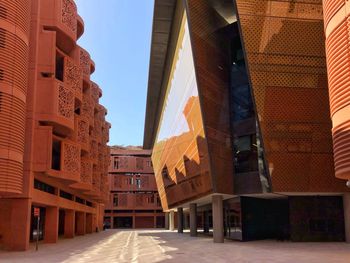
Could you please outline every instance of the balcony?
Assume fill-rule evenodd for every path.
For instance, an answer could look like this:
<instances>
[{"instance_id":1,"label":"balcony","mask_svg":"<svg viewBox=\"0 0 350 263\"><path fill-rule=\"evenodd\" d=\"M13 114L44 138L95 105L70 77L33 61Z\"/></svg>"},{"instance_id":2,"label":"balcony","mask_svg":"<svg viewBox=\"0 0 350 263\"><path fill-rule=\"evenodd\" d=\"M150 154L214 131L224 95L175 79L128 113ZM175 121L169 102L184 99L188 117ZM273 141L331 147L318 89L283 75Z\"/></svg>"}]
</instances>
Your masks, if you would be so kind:
<instances>
[{"instance_id":1,"label":"balcony","mask_svg":"<svg viewBox=\"0 0 350 263\"><path fill-rule=\"evenodd\" d=\"M84 22L82 18L80 17L82 16L77 15L77 39L78 39L83 35L84 31Z\"/></svg>"},{"instance_id":2,"label":"balcony","mask_svg":"<svg viewBox=\"0 0 350 263\"><path fill-rule=\"evenodd\" d=\"M75 128L72 136L71 137L72 140L79 144L80 144L82 150L86 152L89 152L90 148L89 128L89 123L88 119L82 116L78 115L76 115L75 118Z\"/></svg>"},{"instance_id":3,"label":"balcony","mask_svg":"<svg viewBox=\"0 0 350 263\"><path fill-rule=\"evenodd\" d=\"M68 53L74 48L77 38L78 34L78 20L77 9L76 5L73 0L47 0L43 1L40 1L41 9L41 22L45 30L57 31L57 46L62 50ZM81 34L81 23L79 29Z\"/></svg>"},{"instance_id":4,"label":"balcony","mask_svg":"<svg viewBox=\"0 0 350 263\"><path fill-rule=\"evenodd\" d=\"M69 140L58 137L53 134L53 128L48 126L39 126L34 133L34 151L35 153L33 163L33 171L44 173L52 177L73 183L80 181L81 153L80 145L77 144Z\"/></svg>"},{"instance_id":5,"label":"balcony","mask_svg":"<svg viewBox=\"0 0 350 263\"><path fill-rule=\"evenodd\" d=\"M83 98L81 106L81 116L82 116L88 119L89 123L89 124L92 128L94 125L94 102L92 98L91 99L90 91L85 91L83 94Z\"/></svg>"},{"instance_id":6,"label":"balcony","mask_svg":"<svg viewBox=\"0 0 350 263\"><path fill-rule=\"evenodd\" d=\"M112 207L113 205L113 209L132 210L136 209L139 210L152 210L161 209L158 199L158 195L155 193L144 194L143 192L142 194L136 193L132 194L128 193L119 193L114 195L113 202Z\"/></svg>"},{"instance_id":7,"label":"balcony","mask_svg":"<svg viewBox=\"0 0 350 263\"><path fill-rule=\"evenodd\" d=\"M95 103L95 106L98 110L98 105L99 99L102 95L102 91L101 90L97 84L93 82L91 82L91 95Z\"/></svg>"},{"instance_id":8,"label":"balcony","mask_svg":"<svg viewBox=\"0 0 350 263\"><path fill-rule=\"evenodd\" d=\"M71 89L75 91L74 92L75 98L76 98L80 101L82 101L83 80L82 79L82 71L78 64L75 63L74 60L68 57L64 57L64 73L63 80L66 86L71 87Z\"/></svg>"},{"instance_id":9,"label":"balcony","mask_svg":"<svg viewBox=\"0 0 350 263\"><path fill-rule=\"evenodd\" d=\"M75 102L74 97L74 90L60 81L52 78L48 79L47 78L39 79L37 87L37 95L36 116L39 121L53 127L55 133L62 135L67 135L71 133L74 129L74 106Z\"/></svg>"},{"instance_id":10,"label":"balcony","mask_svg":"<svg viewBox=\"0 0 350 263\"><path fill-rule=\"evenodd\" d=\"M77 189L92 191L92 180L93 168L93 164L89 158L87 157L82 157L81 161L81 165L80 182L70 185L70 187Z\"/></svg>"},{"instance_id":11,"label":"balcony","mask_svg":"<svg viewBox=\"0 0 350 263\"><path fill-rule=\"evenodd\" d=\"M93 166L92 181L92 190L86 194L92 195L91 196L95 199L99 199L101 196L100 186L101 182L101 174L96 166Z\"/></svg>"},{"instance_id":12,"label":"balcony","mask_svg":"<svg viewBox=\"0 0 350 263\"><path fill-rule=\"evenodd\" d=\"M85 82L90 82L91 66L91 58L89 53L84 49L80 47L79 54L80 67L81 67L83 75L83 78Z\"/></svg>"},{"instance_id":13,"label":"balcony","mask_svg":"<svg viewBox=\"0 0 350 263\"><path fill-rule=\"evenodd\" d=\"M92 140L90 140L90 156L89 156L91 160L94 164L97 164L98 160L98 145L96 141Z\"/></svg>"}]
</instances>

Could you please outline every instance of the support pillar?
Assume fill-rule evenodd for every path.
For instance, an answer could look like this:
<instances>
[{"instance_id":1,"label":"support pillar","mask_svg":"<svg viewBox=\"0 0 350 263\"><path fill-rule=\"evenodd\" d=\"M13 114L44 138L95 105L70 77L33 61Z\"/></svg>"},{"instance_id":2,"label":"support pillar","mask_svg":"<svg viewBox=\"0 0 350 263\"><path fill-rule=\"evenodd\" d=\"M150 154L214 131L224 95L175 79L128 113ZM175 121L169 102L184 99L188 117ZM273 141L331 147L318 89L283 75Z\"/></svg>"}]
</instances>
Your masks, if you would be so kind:
<instances>
[{"instance_id":1,"label":"support pillar","mask_svg":"<svg viewBox=\"0 0 350 263\"><path fill-rule=\"evenodd\" d=\"M169 212L165 212L164 217L165 215L165 229L168 230L169 230Z\"/></svg>"},{"instance_id":2,"label":"support pillar","mask_svg":"<svg viewBox=\"0 0 350 263\"><path fill-rule=\"evenodd\" d=\"M4 250L17 251L23 251L29 248L30 225L31 211L31 203L30 199L0 199L0 233L2 240L2 245Z\"/></svg>"},{"instance_id":3,"label":"support pillar","mask_svg":"<svg viewBox=\"0 0 350 263\"><path fill-rule=\"evenodd\" d=\"M203 227L204 233L209 233L210 226L209 223L209 213L208 211L204 211L203 214L204 222Z\"/></svg>"},{"instance_id":4,"label":"support pillar","mask_svg":"<svg viewBox=\"0 0 350 263\"><path fill-rule=\"evenodd\" d=\"M344 214L345 232L345 238L346 242L350 243L350 193L345 193L343 196L343 204Z\"/></svg>"},{"instance_id":5,"label":"support pillar","mask_svg":"<svg viewBox=\"0 0 350 263\"><path fill-rule=\"evenodd\" d=\"M178 229L178 233L183 233L183 209L184 208L180 207L178 208L177 208L178 224L177 223L178 227L177 227Z\"/></svg>"},{"instance_id":6,"label":"support pillar","mask_svg":"<svg viewBox=\"0 0 350 263\"><path fill-rule=\"evenodd\" d=\"M88 213L86 215L86 233L90 234L91 233L93 232L93 223L92 214Z\"/></svg>"},{"instance_id":7,"label":"support pillar","mask_svg":"<svg viewBox=\"0 0 350 263\"><path fill-rule=\"evenodd\" d=\"M190 206L190 236L194 237L197 236L197 204L195 203L191 203Z\"/></svg>"},{"instance_id":8,"label":"support pillar","mask_svg":"<svg viewBox=\"0 0 350 263\"><path fill-rule=\"evenodd\" d=\"M58 239L58 233L59 215L59 211L58 207L46 207L45 222L44 241L46 243L56 243Z\"/></svg>"},{"instance_id":9,"label":"support pillar","mask_svg":"<svg viewBox=\"0 0 350 263\"><path fill-rule=\"evenodd\" d=\"M114 216L112 213L110 221L111 223L111 227L109 228L114 229Z\"/></svg>"},{"instance_id":10,"label":"support pillar","mask_svg":"<svg viewBox=\"0 0 350 263\"><path fill-rule=\"evenodd\" d=\"M174 224L175 226L174 217L174 211L170 211L169 214L169 229L170 231L174 231L174 227L175 229Z\"/></svg>"},{"instance_id":11,"label":"support pillar","mask_svg":"<svg viewBox=\"0 0 350 263\"><path fill-rule=\"evenodd\" d=\"M76 215L75 215L77 218L76 223L77 221L76 230L77 235L85 235L86 226L86 222L85 213L83 212L76 212Z\"/></svg>"},{"instance_id":12,"label":"support pillar","mask_svg":"<svg viewBox=\"0 0 350 263\"><path fill-rule=\"evenodd\" d=\"M65 210L65 218L64 233L64 237L67 238L74 238L75 234L75 214L74 210Z\"/></svg>"},{"instance_id":13,"label":"support pillar","mask_svg":"<svg viewBox=\"0 0 350 263\"><path fill-rule=\"evenodd\" d=\"M224 238L223 219L223 200L221 195L216 195L212 196L212 202L213 222L213 239L214 243L222 243L224 242Z\"/></svg>"}]
</instances>

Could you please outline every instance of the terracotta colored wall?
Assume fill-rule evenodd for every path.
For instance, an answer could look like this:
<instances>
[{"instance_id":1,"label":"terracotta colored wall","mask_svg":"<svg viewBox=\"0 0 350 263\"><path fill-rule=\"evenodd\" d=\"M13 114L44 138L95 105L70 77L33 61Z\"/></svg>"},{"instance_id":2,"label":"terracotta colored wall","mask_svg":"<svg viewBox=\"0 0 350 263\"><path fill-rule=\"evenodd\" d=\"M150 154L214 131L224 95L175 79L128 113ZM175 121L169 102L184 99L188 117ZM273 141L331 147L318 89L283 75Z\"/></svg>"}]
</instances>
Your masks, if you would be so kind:
<instances>
[{"instance_id":1,"label":"terracotta colored wall","mask_svg":"<svg viewBox=\"0 0 350 263\"><path fill-rule=\"evenodd\" d=\"M229 73L226 69L229 57L223 39L218 31L222 29L226 24L213 8L214 1L186 0L186 11L188 18L194 62L198 87L199 98L203 117L203 122L208 148L210 163L210 173L212 181L213 192L229 194L233 194L233 160L231 142L230 120L229 89L230 82Z\"/></svg>"},{"instance_id":2,"label":"terracotta colored wall","mask_svg":"<svg viewBox=\"0 0 350 263\"><path fill-rule=\"evenodd\" d=\"M21 0L17 1L5 0L0 3L0 191L1 195L14 194L19 194L23 192L23 164L24 144L25 114L28 74L29 46L29 38L30 12L31 4L29 0Z\"/></svg>"},{"instance_id":3,"label":"terracotta colored wall","mask_svg":"<svg viewBox=\"0 0 350 263\"><path fill-rule=\"evenodd\" d=\"M110 156L108 146L110 125L105 119L107 111L99 102L102 92L98 85L90 80L90 75L95 71L95 65L87 51L77 45L77 41L84 31L84 22L77 12L77 6L73 0L24 0L8 1L0 1L0 214L0 246L12 250L23 250L28 249L30 225L30 212L33 206L40 207L46 216L44 241L51 243L56 242L59 225L67 225L65 236L74 237L74 223L78 224L76 228L78 234L88 233L103 228L104 203L108 200L109 181L107 176ZM60 212L64 212L68 215L65 223L57 221ZM72 222L76 213L76 222Z\"/></svg>"},{"instance_id":4,"label":"terracotta colored wall","mask_svg":"<svg viewBox=\"0 0 350 263\"><path fill-rule=\"evenodd\" d=\"M349 55L350 49L348 45L349 33L349 1L341 0L325 0L323 5L326 42L326 48L328 72L328 77L331 115L333 124L333 145L334 151L335 173L336 177L348 180L350 179L350 146L349 142L350 136L350 88L349 84L350 78Z\"/></svg>"},{"instance_id":5,"label":"terracotta colored wall","mask_svg":"<svg viewBox=\"0 0 350 263\"><path fill-rule=\"evenodd\" d=\"M156 216L164 217L161 206L150 155L152 151L142 150L120 149L112 146L111 150L109 174L110 188L109 201L106 207L105 214L105 218L124 217L130 217L134 219L132 224L134 228L152 227L156 227ZM117 197L116 204L113 200ZM113 224L113 218L110 223Z\"/></svg>"},{"instance_id":6,"label":"terracotta colored wall","mask_svg":"<svg viewBox=\"0 0 350 263\"><path fill-rule=\"evenodd\" d=\"M324 49L322 5L322 0L307 3L296 1L254 1L236 0L239 22L255 103L260 125L266 159L272 182L272 191L277 192L317 192L346 191L341 181L334 179L334 173L332 152L331 125L328 109L328 94L326 64Z\"/></svg>"}]
</instances>

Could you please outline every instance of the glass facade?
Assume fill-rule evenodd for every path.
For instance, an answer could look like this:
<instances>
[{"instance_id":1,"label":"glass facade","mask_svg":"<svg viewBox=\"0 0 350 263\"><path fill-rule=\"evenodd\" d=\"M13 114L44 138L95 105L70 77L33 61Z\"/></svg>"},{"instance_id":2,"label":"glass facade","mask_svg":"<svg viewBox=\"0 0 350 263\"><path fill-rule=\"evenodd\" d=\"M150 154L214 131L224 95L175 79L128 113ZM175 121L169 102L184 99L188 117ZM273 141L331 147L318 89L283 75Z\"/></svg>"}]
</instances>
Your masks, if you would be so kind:
<instances>
[{"instance_id":1,"label":"glass facade","mask_svg":"<svg viewBox=\"0 0 350 263\"><path fill-rule=\"evenodd\" d=\"M238 22L231 24L230 28L232 35L230 46L231 59L230 90L231 120L233 143L234 166L234 170L237 180L235 184L236 193L262 192L266 192L270 191L270 186L265 167L265 162L263 154L263 149L259 132L259 125L256 116L255 106L253 102L252 92L246 67L242 45L240 36L238 32ZM253 180L257 182L251 185L257 186L249 189L240 187L240 181L244 186L244 181L251 181ZM250 176L244 176L247 172Z\"/></svg>"},{"instance_id":2,"label":"glass facade","mask_svg":"<svg viewBox=\"0 0 350 263\"><path fill-rule=\"evenodd\" d=\"M172 63L171 73L168 82L167 89L155 145L154 144L152 159L160 196L164 207L170 206L178 202L191 199L192 197L211 191L211 185L209 171L207 143L205 137L202 118L191 45L188 25L186 16L184 15L181 26L178 40ZM171 203L165 204L167 200L171 200Z\"/></svg>"}]
</instances>

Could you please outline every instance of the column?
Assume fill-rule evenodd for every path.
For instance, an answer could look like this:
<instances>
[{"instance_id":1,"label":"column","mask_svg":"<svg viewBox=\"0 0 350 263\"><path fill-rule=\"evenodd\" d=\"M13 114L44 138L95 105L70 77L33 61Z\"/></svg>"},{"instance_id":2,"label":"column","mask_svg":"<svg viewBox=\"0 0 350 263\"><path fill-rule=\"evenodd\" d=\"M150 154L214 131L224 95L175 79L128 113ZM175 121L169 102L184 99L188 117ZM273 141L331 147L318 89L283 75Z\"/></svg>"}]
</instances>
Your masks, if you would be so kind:
<instances>
[{"instance_id":1,"label":"column","mask_svg":"<svg viewBox=\"0 0 350 263\"><path fill-rule=\"evenodd\" d=\"M197 204L195 203L191 203L190 206L190 236L194 236L193 237L197 236Z\"/></svg>"},{"instance_id":2,"label":"column","mask_svg":"<svg viewBox=\"0 0 350 263\"><path fill-rule=\"evenodd\" d=\"M56 243L58 239L58 231L59 215L59 211L58 207L46 207L45 221L44 240L45 243Z\"/></svg>"},{"instance_id":3,"label":"column","mask_svg":"<svg viewBox=\"0 0 350 263\"><path fill-rule=\"evenodd\" d=\"M64 237L67 238L73 238L75 235L75 214L74 210L65 210L65 218L64 233Z\"/></svg>"},{"instance_id":4,"label":"column","mask_svg":"<svg viewBox=\"0 0 350 263\"><path fill-rule=\"evenodd\" d=\"M350 243L350 193L345 193L343 196L343 205L344 213L345 231L345 238L346 242Z\"/></svg>"},{"instance_id":5,"label":"column","mask_svg":"<svg viewBox=\"0 0 350 263\"><path fill-rule=\"evenodd\" d=\"M216 195L212 196L212 203L213 223L213 241L216 243L223 243L224 241L223 221L223 203L222 196L220 195Z\"/></svg>"},{"instance_id":6,"label":"column","mask_svg":"<svg viewBox=\"0 0 350 263\"><path fill-rule=\"evenodd\" d=\"M114 229L114 213L113 215L112 213L111 218L110 220L111 224L110 228L113 229Z\"/></svg>"},{"instance_id":7,"label":"column","mask_svg":"<svg viewBox=\"0 0 350 263\"><path fill-rule=\"evenodd\" d=\"M189 219L189 215L184 213L184 218L183 216L184 220L184 224L183 222L184 228L185 229L190 228Z\"/></svg>"},{"instance_id":8,"label":"column","mask_svg":"<svg viewBox=\"0 0 350 263\"><path fill-rule=\"evenodd\" d=\"M86 220L85 213L83 212L76 212L76 215L75 215L77 218L76 223L77 221L77 225L76 227L77 231L77 235L85 235L86 225Z\"/></svg>"},{"instance_id":9,"label":"column","mask_svg":"<svg viewBox=\"0 0 350 263\"><path fill-rule=\"evenodd\" d=\"M178 233L183 233L183 209L184 208L180 207L178 208L177 208L178 224Z\"/></svg>"},{"instance_id":10,"label":"column","mask_svg":"<svg viewBox=\"0 0 350 263\"><path fill-rule=\"evenodd\" d=\"M168 230L169 230L169 212L165 212L164 217L165 215L165 229Z\"/></svg>"},{"instance_id":11,"label":"column","mask_svg":"<svg viewBox=\"0 0 350 263\"><path fill-rule=\"evenodd\" d=\"M2 245L5 250L16 251L23 251L29 249L29 241L31 210L31 203L30 199L0 199L0 233L2 237Z\"/></svg>"},{"instance_id":12,"label":"column","mask_svg":"<svg viewBox=\"0 0 350 263\"><path fill-rule=\"evenodd\" d=\"M209 223L209 211L204 211L203 216L204 218L204 222L203 227L204 233L209 233L210 226Z\"/></svg>"},{"instance_id":13,"label":"column","mask_svg":"<svg viewBox=\"0 0 350 263\"><path fill-rule=\"evenodd\" d=\"M174 231L174 222L175 224L174 219L174 211L170 211L169 214L169 229L170 231Z\"/></svg>"},{"instance_id":14,"label":"column","mask_svg":"<svg viewBox=\"0 0 350 263\"><path fill-rule=\"evenodd\" d=\"M86 215L86 233L90 234L91 233L93 232L93 225L92 214L88 213Z\"/></svg>"}]
</instances>

